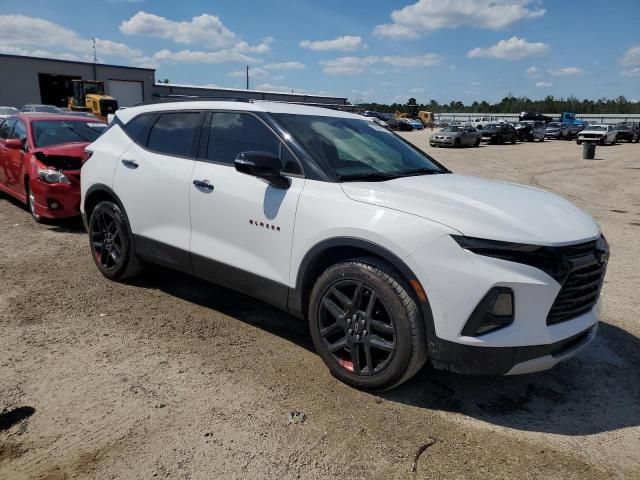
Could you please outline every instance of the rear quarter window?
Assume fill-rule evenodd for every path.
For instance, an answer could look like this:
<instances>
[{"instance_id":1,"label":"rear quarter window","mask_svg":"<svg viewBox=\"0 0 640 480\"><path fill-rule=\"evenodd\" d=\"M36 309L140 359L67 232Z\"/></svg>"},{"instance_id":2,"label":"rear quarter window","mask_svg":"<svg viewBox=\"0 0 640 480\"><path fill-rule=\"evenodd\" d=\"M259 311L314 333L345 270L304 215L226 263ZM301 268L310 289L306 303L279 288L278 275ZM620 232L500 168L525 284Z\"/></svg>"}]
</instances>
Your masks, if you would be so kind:
<instances>
[{"instance_id":1,"label":"rear quarter window","mask_svg":"<svg viewBox=\"0 0 640 480\"><path fill-rule=\"evenodd\" d=\"M148 139L149 129L152 121L155 117L155 114L142 114L129 121L124 127L124 129L128 136L136 143L146 148Z\"/></svg>"}]
</instances>

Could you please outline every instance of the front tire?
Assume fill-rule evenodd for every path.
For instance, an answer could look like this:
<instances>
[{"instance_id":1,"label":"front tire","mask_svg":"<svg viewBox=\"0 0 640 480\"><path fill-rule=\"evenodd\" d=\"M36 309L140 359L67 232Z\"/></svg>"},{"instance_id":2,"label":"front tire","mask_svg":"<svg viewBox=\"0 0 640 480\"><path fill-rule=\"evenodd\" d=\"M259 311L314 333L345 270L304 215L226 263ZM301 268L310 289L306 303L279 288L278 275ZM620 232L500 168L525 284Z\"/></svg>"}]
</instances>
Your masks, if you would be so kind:
<instances>
[{"instance_id":1,"label":"front tire","mask_svg":"<svg viewBox=\"0 0 640 480\"><path fill-rule=\"evenodd\" d=\"M337 264L327 269L319 278L313 288L310 300L308 317L311 334L316 350L334 376L357 389L375 391L387 390L407 380L420 370L428 358L424 329L417 307L402 276L386 263L374 258L364 257Z\"/></svg>"},{"instance_id":2,"label":"front tire","mask_svg":"<svg viewBox=\"0 0 640 480\"><path fill-rule=\"evenodd\" d=\"M27 199L27 207L29 212L33 219L37 223L42 223L44 222L41 216L36 213L35 208L35 198L33 193L30 189L29 180L25 180L25 191Z\"/></svg>"},{"instance_id":3,"label":"front tire","mask_svg":"<svg viewBox=\"0 0 640 480\"><path fill-rule=\"evenodd\" d=\"M116 204L110 201L102 201L91 212L89 223L89 236L91 253L97 267L104 276L112 280L123 280L137 275L142 269L142 263L136 255L132 233L126 216Z\"/></svg>"}]
</instances>

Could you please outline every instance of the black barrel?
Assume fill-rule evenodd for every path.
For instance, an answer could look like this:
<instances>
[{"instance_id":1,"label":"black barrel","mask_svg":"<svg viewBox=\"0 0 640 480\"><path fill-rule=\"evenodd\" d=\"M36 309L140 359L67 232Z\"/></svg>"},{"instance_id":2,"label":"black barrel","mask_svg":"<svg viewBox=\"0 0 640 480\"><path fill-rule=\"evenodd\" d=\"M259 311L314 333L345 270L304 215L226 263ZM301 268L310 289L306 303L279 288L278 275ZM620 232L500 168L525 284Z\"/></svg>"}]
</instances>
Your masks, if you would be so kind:
<instances>
[{"instance_id":1,"label":"black barrel","mask_svg":"<svg viewBox=\"0 0 640 480\"><path fill-rule=\"evenodd\" d=\"M588 160L590 160L594 159L595 155L596 148L596 144L592 142L586 142L584 143L583 144L583 151L582 158Z\"/></svg>"}]
</instances>

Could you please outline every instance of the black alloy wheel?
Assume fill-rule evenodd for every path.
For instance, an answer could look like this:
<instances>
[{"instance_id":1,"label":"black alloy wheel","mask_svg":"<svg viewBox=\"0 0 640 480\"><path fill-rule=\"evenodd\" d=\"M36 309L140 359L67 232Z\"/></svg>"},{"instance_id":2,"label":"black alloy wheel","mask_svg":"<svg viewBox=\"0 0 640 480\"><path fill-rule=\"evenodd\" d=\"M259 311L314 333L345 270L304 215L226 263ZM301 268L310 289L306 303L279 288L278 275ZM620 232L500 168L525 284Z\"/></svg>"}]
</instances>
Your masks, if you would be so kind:
<instances>
[{"instance_id":1,"label":"black alloy wheel","mask_svg":"<svg viewBox=\"0 0 640 480\"><path fill-rule=\"evenodd\" d=\"M140 272L142 265L135 252L132 234L126 216L116 204L109 201L103 201L96 206L91 213L89 223L89 236L91 253L97 267L105 277L114 280L122 280L133 276Z\"/></svg>"},{"instance_id":2,"label":"black alloy wheel","mask_svg":"<svg viewBox=\"0 0 640 480\"><path fill-rule=\"evenodd\" d=\"M308 315L310 331L316 350L335 377L359 389L375 391L387 390L409 379L423 366L427 359L427 347L424 324L410 289L403 277L387 263L377 258L363 257L336 264L328 268L317 280L310 295Z\"/></svg>"},{"instance_id":3,"label":"black alloy wheel","mask_svg":"<svg viewBox=\"0 0 640 480\"><path fill-rule=\"evenodd\" d=\"M323 296L320 303L319 319L320 335L325 342L330 353L339 365L357 375L372 375L381 371L388 365L396 350L395 324L382 300L372 287L359 280L345 280L335 283Z\"/></svg>"},{"instance_id":4,"label":"black alloy wheel","mask_svg":"<svg viewBox=\"0 0 640 480\"><path fill-rule=\"evenodd\" d=\"M120 228L111 212L103 210L92 216L91 233L91 246L95 261L105 270L109 270L117 268L123 260L123 246Z\"/></svg>"}]
</instances>

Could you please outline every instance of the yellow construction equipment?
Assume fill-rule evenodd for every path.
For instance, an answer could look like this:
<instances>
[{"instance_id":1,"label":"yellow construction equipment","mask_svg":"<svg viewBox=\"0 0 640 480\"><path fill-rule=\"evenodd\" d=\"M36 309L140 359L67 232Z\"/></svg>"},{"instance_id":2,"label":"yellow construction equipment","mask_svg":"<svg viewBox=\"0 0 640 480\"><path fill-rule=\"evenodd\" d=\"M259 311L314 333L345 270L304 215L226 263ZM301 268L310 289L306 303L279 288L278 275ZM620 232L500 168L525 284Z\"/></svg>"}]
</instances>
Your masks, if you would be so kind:
<instances>
[{"instance_id":1,"label":"yellow construction equipment","mask_svg":"<svg viewBox=\"0 0 640 480\"><path fill-rule=\"evenodd\" d=\"M68 98L68 109L75 111L80 111L89 112L101 119L106 121L107 115L115 113L118 108L117 100L110 96L104 94L104 82L100 81L82 80L70 80L73 96Z\"/></svg>"},{"instance_id":2,"label":"yellow construction equipment","mask_svg":"<svg viewBox=\"0 0 640 480\"><path fill-rule=\"evenodd\" d=\"M423 124L425 128L428 128L433 126L434 122L434 116L432 112L424 111L419 111L418 113L418 117Z\"/></svg>"}]
</instances>

